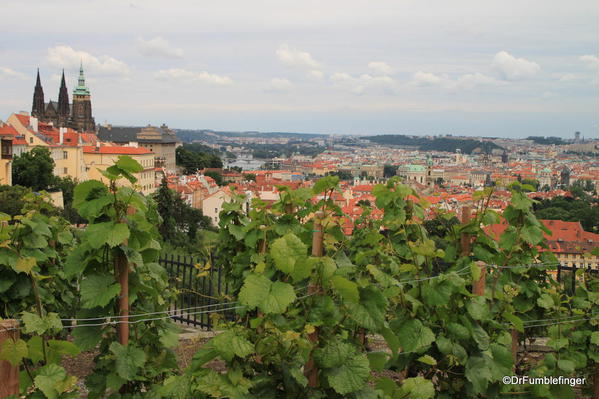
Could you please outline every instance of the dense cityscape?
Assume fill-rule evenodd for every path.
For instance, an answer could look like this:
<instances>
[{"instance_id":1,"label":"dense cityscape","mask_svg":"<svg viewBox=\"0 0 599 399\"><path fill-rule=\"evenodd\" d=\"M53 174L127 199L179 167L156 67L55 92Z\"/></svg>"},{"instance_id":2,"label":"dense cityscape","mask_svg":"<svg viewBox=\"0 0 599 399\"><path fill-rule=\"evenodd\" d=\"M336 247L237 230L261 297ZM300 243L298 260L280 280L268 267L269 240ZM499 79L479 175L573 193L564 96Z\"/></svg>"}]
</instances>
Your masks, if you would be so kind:
<instances>
[{"instance_id":1,"label":"dense cityscape","mask_svg":"<svg viewBox=\"0 0 599 399\"><path fill-rule=\"evenodd\" d=\"M564 264L599 267L598 257L587 255L599 242L599 221L596 189L599 184L599 139L587 139L579 132L572 132L570 139L534 136L520 139L479 137L386 135L380 136L357 136L337 134L234 132L171 129L167 125L130 127L95 124L92 112L91 94L85 82L84 70L82 65L70 103L63 71L58 102L44 102L44 94L38 70L31 112L16 111L0 124L2 163L0 181L6 184L27 181L12 164L37 147L47 148L54 165L52 172L57 178L70 178L74 183L93 179L108 180L100 173L113 164L119 155L129 155L144 167L136 183L144 195L153 195L164 181L189 207L200 210L216 228L223 203L231 200L233 192L246 194L248 203L255 197L268 202L278 200L280 186L292 188L311 187L318 178L331 175L339 176L341 185L334 198L343 211L349 235L353 223L362 213L361 203L374 204L373 187L397 175L440 212L450 212L460 218L462 208L477 206L475 192L487 188L494 188L488 207L501 213L509 204L511 195L508 189L515 181L527 184L528 197L540 201L539 212L552 234L548 237L557 256ZM569 212L560 201L591 200L587 212ZM64 207L64 193L50 186L36 187L51 191L57 206Z\"/></svg>"}]
</instances>

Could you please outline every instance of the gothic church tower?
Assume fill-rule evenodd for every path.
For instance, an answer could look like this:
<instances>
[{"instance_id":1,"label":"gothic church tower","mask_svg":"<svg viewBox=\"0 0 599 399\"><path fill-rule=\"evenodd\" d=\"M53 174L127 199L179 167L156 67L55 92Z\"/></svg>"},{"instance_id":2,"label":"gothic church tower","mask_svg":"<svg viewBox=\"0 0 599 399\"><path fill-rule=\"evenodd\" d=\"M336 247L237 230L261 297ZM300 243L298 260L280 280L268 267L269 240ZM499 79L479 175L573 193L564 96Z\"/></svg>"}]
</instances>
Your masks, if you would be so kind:
<instances>
[{"instance_id":1,"label":"gothic church tower","mask_svg":"<svg viewBox=\"0 0 599 399\"><path fill-rule=\"evenodd\" d=\"M57 112L58 116L58 127L67 127L70 116L70 106L67 89L66 85L65 80L64 70L63 69L61 84L59 92Z\"/></svg>"},{"instance_id":2,"label":"gothic church tower","mask_svg":"<svg viewBox=\"0 0 599 399\"><path fill-rule=\"evenodd\" d=\"M81 64L79 77L77 86L73 92L72 114L71 119L71 127L79 132L94 131L95 129L95 122L92 114L90 92L88 88L86 87L84 73L82 65Z\"/></svg>"},{"instance_id":3,"label":"gothic church tower","mask_svg":"<svg viewBox=\"0 0 599 399\"><path fill-rule=\"evenodd\" d=\"M37 72L37 77L36 84L34 90L33 101L31 115L39 119L44 119L45 109L44 94L40 79L39 68Z\"/></svg>"}]
</instances>

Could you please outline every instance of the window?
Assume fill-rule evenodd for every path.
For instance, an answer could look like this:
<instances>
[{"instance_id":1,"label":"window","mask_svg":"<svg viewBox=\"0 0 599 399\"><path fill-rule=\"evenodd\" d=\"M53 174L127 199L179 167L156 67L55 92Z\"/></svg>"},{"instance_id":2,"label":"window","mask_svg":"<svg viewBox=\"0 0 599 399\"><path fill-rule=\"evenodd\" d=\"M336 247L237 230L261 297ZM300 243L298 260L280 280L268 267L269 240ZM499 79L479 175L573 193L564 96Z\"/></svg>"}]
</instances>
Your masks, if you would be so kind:
<instances>
[{"instance_id":1,"label":"window","mask_svg":"<svg viewBox=\"0 0 599 399\"><path fill-rule=\"evenodd\" d=\"M64 167L64 171L63 172L64 174L68 174L68 168L66 167Z\"/></svg>"},{"instance_id":2,"label":"window","mask_svg":"<svg viewBox=\"0 0 599 399\"><path fill-rule=\"evenodd\" d=\"M30 144L34 143L33 142L33 137L30 137Z\"/></svg>"},{"instance_id":3,"label":"window","mask_svg":"<svg viewBox=\"0 0 599 399\"><path fill-rule=\"evenodd\" d=\"M67 159L68 157L68 153L67 151L63 151L63 159Z\"/></svg>"},{"instance_id":4,"label":"window","mask_svg":"<svg viewBox=\"0 0 599 399\"><path fill-rule=\"evenodd\" d=\"M218 208L215 208L215 212L218 213Z\"/></svg>"}]
</instances>

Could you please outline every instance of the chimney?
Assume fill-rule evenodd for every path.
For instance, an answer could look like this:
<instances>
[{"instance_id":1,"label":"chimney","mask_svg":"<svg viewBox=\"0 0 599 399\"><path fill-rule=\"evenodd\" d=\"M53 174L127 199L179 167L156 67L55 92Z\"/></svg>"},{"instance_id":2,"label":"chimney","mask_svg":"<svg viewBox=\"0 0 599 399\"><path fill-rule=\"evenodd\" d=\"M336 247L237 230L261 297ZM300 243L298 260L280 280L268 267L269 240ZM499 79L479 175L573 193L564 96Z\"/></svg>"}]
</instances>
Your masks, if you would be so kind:
<instances>
[{"instance_id":1,"label":"chimney","mask_svg":"<svg viewBox=\"0 0 599 399\"><path fill-rule=\"evenodd\" d=\"M39 131L38 123L38 119L34 117L30 117L30 125L32 129L35 133L38 133Z\"/></svg>"},{"instance_id":2,"label":"chimney","mask_svg":"<svg viewBox=\"0 0 599 399\"><path fill-rule=\"evenodd\" d=\"M66 127L60 127L59 130L59 144L62 145L64 144L64 135L66 132Z\"/></svg>"}]
</instances>

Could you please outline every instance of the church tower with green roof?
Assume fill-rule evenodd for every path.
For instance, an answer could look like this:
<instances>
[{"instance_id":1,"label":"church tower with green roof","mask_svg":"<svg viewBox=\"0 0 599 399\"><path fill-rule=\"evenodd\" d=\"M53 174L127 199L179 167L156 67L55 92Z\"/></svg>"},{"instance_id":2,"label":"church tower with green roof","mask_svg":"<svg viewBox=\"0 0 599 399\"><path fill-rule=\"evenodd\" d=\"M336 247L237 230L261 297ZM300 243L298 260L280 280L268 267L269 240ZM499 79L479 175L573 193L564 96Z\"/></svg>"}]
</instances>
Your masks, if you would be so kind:
<instances>
[{"instance_id":1,"label":"church tower with green roof","mask_svg":"<svg viewBox=\"0 0 599 399\"><path fill-rule=\"evenodd\" d=\"M81 64L78 82L78 84L73 92L73 96L71 120L70 124L72 128L80 132L91 132L95 131L95 122L92 114L91 99L90 92L85 83L85 78L83 68Z\"/></svg>"}]
</instances>

